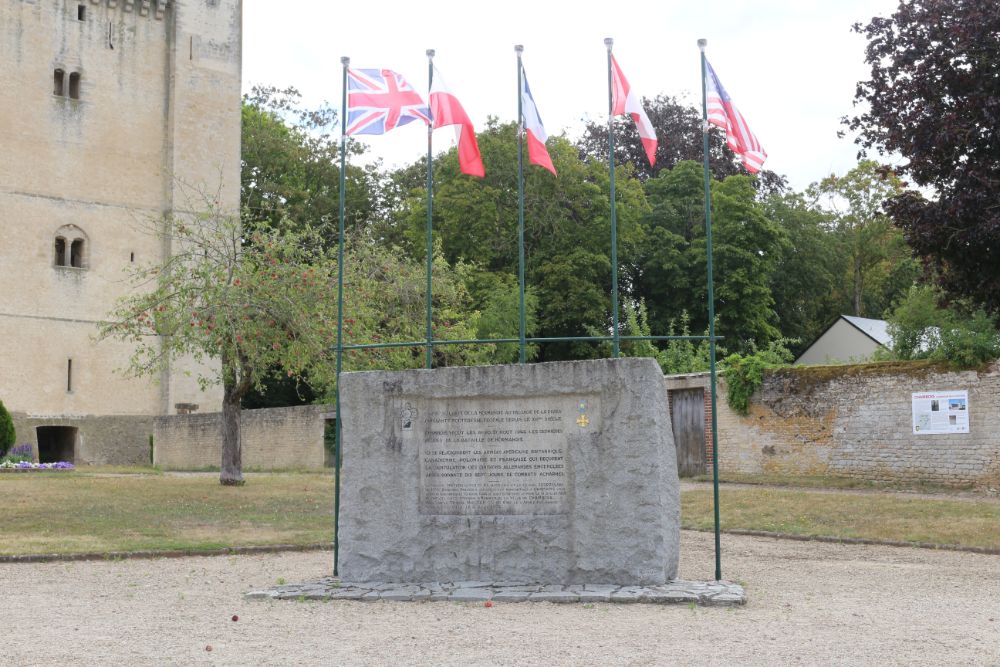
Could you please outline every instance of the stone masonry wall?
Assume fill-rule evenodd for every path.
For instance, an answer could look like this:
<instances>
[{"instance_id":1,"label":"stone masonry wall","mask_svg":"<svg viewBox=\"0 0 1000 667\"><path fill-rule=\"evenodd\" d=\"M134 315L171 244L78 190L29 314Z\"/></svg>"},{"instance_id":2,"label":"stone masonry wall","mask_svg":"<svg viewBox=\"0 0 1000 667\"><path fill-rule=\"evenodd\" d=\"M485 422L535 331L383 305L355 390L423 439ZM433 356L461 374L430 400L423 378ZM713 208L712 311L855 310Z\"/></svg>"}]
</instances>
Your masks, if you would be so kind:
<instances>
[{"instance_id":1,"label":"stone masonry wall","mask_svg":"<svg viewBox=\"0 0 1000 667\"><path fill-rule=\"evenodd\" d=\"M150 465L149 438L153 433L153 418L146 416L119 415L111 416L82 416L40 417L14 412L12 416L15 427L17 444L31 444L34 457L38 461L38 446L37 427L54 426L76 428L77 432L73 461L76 465Z\"/></svg>"},{"instance_id":2,"label":"stone masonry wall","mask_svg":"<svg viewBox=\"0 0 1000 667\"><path fill-rule=\"evenodd\" d=\"M322 405L242 411L241 419L242 439L242 462L245 469L273 470L324 467L325 453L323 440L325 419L335 417L335 407ZM161 416L155 418L154 437L154 464L168 469L218 468L221 457L221 413Z\"/></svg>"},{"instance_id":3,"label":"stone masonry wall","mask_svg":"<svg viewBox=\"0 0 1000 667\"><path fill-rule=\"evenodd\" d=\"M958 487L1000 489L1000 362L984 370L955 371L921 362L787 368L768 375L752 400L748 417L735 414L725 404L725 390L720 388L719 411L720 471L806 475L838 475L884 482L922 482ZM912 428L911 394L919 391L968 390L970 430L969 434L915 435Z\"/></svg>"}]
</instances>

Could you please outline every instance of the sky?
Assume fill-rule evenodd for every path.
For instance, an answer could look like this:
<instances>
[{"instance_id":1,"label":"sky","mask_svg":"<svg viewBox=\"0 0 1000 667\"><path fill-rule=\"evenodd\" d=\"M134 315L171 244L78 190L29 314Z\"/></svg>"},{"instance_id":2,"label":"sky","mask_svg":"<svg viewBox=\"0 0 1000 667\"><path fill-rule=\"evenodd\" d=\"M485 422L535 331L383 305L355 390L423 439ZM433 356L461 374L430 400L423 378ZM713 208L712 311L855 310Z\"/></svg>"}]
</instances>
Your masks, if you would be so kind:
<instances>
[{"instance_id":1,"label":"sky","mask_svg":"<svg viewBox=\"0 0 1000 667\"><path fill-rule=\"evenodd\" d=\"M797 191L833 173L843 174L856 164L857 148L850 135L839 140L840 118L851 113L856 83L869 77L864 61L865 38L850 31L852 24L893 13L897 0L775 0L691 2L633 0L619 4L553 0L518 3L443 0L427 3L387 0L364 6L326 0L249 0L244 3L243 85L246 92L254 85L296 86L309 107L326 101L339 110L342 98L340 57L351 57L351 67L395 69L426 97L427 85L427 49L436 49L435 64L452 93L457 96L479 130L490 116L513 122L517 114L517 77L515 43L524 45L523 64L548 134L578 138L587 119L605 123L608 105L605 37L614 38L614 55L632 87L642 96L672 95L701 108L698 38L708 39L707 56L724 86L767 152L765 167L785 176ZM426 153L426 130L415 122L380 136L364 137L369 160L380 158L390 168L412 163ZM454 146L454 130L445 127L434 133L435 153Z\"/></svg>"}]
</instances>

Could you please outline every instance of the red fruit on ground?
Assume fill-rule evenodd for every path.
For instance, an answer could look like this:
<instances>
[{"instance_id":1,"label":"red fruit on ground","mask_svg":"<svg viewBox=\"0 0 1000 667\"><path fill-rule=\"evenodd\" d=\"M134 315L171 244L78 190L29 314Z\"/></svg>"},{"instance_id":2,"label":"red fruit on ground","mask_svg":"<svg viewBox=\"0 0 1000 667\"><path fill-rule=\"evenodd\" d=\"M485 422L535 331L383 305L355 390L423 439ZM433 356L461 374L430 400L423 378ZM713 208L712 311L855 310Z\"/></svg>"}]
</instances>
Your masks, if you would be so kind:
<instances>
[{"instance_id":1,"label":"red fruit on ground","mask_svg":"<svg viewBox=\"0 0 1000 667\"><path fill-rule=\"evenodd\" d=\"M239 619L238 615L233 615L232 617L232 621L235 622L237 622Z\"/></svg>"},{"instance_id":2,"label":"red fruit on ground","mask_svg":"<svg viewBox=\"0 0 1000 667\"><path fill-rule=\"evenodd\" d=\"M489 608L493 606L493 602L488 600L484 602L484 607L485 607Z\"/></svg>"},{"instance_id":3,"label":"red fruit on ground","mask_svg":"<svg viewBox=\"0 0 1000 667\"><path fill-rule=\"evenodd\" d=\"M206 653L207 652L211 652L213 650L211 645L207 645L205 648Z\"/></svg>"}]
</instances>

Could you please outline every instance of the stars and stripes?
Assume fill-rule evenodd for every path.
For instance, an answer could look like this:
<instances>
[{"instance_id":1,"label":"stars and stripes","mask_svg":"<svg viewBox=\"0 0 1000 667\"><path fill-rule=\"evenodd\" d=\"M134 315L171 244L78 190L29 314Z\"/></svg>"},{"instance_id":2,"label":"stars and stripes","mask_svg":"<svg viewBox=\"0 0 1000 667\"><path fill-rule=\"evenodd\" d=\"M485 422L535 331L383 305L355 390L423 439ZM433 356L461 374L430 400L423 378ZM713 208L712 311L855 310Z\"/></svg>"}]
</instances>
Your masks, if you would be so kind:
<instances>
[{"instance_id":1,"label":"stars and stripes","mask_svg":"<svg viewBox=\"0 0 1000 667\"><path fill-rule=\"evenodd\" d=\"M740 112L735 106L712 67L706 60L706 105L708 122L725 130L729 148L735 153L741 156L744 167L751 173L757 173L762 167L767 155Z\"/></svg>"},{"instance_id":2,"label":"stars and stripes","mask_svg":"<svg viewBox=\"0 0 1000 667\"><path fill-rule=\"evenodd\" d=\"M389 69L348 69L348 108L347 135L364 134L379 135L415 120L431 123L430 110L421 97L402 76Z\"/></svg>"}]
</instances>

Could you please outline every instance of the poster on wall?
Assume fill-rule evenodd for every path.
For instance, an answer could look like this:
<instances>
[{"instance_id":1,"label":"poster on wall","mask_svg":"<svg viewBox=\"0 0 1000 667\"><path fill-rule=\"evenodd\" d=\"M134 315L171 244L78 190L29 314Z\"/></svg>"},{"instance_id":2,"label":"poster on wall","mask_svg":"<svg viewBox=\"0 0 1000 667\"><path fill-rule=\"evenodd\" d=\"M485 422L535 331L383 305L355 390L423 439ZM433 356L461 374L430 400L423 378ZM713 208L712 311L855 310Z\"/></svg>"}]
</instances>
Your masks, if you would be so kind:
<instances>
[{"instance_id":1,"label":"poster on wall","mask_svg":"<svg viewBox=\"0 0 1000 667\"><path fill-rule=\"evenodd\" d=\"M935 434L969 433L969 422L968 391L933 391L912 393L912 407L913 433L922 435Z\"/></svg>"}]
</instances>

